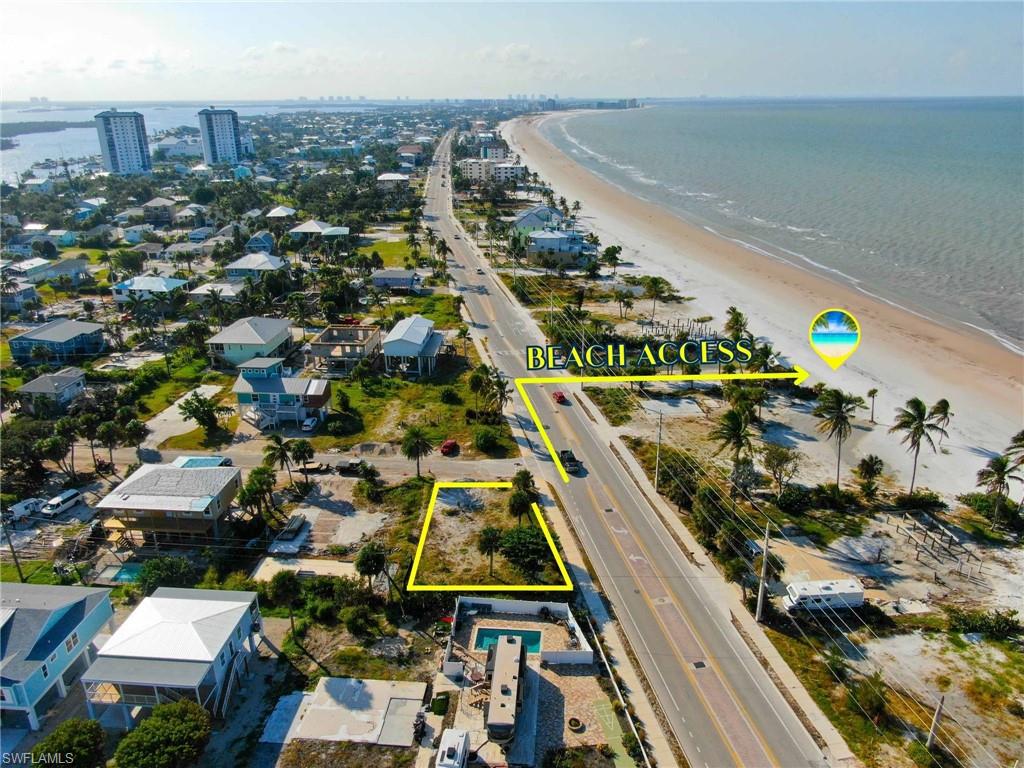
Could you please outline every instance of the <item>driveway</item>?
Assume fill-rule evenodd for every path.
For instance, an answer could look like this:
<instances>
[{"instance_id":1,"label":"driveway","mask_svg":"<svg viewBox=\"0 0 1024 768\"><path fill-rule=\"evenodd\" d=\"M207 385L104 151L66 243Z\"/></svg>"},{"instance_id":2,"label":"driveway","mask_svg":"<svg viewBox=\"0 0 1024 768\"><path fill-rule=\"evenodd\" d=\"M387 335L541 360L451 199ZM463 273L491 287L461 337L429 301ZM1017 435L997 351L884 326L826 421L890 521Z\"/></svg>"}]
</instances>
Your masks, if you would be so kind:
<instances>
[{"instance_id":1,"label":"driveway","mask_svg":"<svg viewBox=\"0 0 1024 768\"><path fill-rule=\"evenodd\" d=\"M180 409L181 403L191 395L191 391L181 397L170 406L147 422L151 432L142 445L143 448L155 449L164 441L171 437L189 432L196 429L198 425L194 422L186 421ZM220 391L221 386L208 384L198 386L194 391L198 391L203 397L212 397Z\"/></svg>"}]
</instances>

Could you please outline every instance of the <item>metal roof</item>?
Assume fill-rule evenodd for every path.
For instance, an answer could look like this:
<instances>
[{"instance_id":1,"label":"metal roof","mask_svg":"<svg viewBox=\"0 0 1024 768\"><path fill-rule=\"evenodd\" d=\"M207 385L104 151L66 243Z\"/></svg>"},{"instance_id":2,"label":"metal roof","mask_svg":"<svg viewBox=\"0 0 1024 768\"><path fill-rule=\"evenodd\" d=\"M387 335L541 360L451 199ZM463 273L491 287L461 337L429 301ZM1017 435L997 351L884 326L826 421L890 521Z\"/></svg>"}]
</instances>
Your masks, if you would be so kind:
<instances>
[{"instance_id":1,"label":"metal roof","mask_svg":"<svg viewBox=\"0 0 1024 768\"><path fill-rule=\"evenodd\" d=\"M98 509L119 509L169 511L203 511L209 506L210 502L232 483L238 483L241 471L232 467L217 467L183 468L170 465L144 464L110 493L94 506Z\"/></svg>"},{"instance_id":2,"label":"metal roof","mask_svg":"<svg viewBox=\"0 0 1024 768\"><path fill-rule=\"evenodd\" d=\"M103 327L101 324L65 319L57 319L17 336L11 340L46 341L60 343L68 341L84 334L90 334L98 331L102 331Z\"/></svg>"},{"instance_id":3,"label":"metal roof","mask_svg":"<svg viewBox=\"0 0 1024 768\"><path fill-rule=\"evenodd\" d=\"M207 340L207 344L264 344L270 341L284 330L290 328L290 320L254 316L240 319Z\"/></svg>"},{"instance_id":4,"label":"metal roof","mask_svg":"<svg viewBox=\"0 0 1024 768\"><path fill-rule=\"evenodd\" d=\"M85 373L81 368L73 367L67 367L53 374L44 374L19 387L17 391L21 393L32 394L56 394L80 379L84 379Z\"/></svg>"}]
</instances>

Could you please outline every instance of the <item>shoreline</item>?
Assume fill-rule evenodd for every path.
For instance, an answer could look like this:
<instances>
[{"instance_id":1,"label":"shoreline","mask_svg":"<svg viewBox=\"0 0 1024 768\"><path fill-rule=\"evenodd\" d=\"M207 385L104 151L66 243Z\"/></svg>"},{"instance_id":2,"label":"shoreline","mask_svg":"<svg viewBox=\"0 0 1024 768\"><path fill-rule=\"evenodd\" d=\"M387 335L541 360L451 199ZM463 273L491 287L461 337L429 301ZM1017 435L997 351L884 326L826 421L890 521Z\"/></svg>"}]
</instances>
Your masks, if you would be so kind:
<instances>
[{"instance_id":1,"label":"shoreline","mask_svg":"<svg viewBox=\"0 0 1024 768\"><path fill-rule=\"evenodd\" d=\"M879 388L875 419L881 427L891 420L893 410L915 395L930 403L947 397L955 414L943 445L950 455L922 453L918 483L947 494L968 492L974 485L974 476L991 454L1002 450L1024 423L1024 359L982 330L952 327L922 314L766 252L756 252L729 237L689 221L661 205L643 199L597 176L547 141L538 126L549 119L569 119L564 113L512 119L501 126L502 133L522 160L568 199L581 200L584 220L601 237L602 245L623 245L622 258L633 263L619 268L624 274L657 272L671 281L680 293L697 297L683 306L688 316L712 315L719 324L727 306L735 304L749 317L751 330L770 341L788 361L798 363L810 372L813 379L864 396L869 388ZM861 347L845 366L833 372L807 345L807 325L817 312L831 306L845 307L858 317L863 334ZM889 469L909 478L909 461L896 437L877 427L862 436L860 449L883 456ZM648 308L647 302L637 302L638 313Z\"/></svg>"}]
</instances>

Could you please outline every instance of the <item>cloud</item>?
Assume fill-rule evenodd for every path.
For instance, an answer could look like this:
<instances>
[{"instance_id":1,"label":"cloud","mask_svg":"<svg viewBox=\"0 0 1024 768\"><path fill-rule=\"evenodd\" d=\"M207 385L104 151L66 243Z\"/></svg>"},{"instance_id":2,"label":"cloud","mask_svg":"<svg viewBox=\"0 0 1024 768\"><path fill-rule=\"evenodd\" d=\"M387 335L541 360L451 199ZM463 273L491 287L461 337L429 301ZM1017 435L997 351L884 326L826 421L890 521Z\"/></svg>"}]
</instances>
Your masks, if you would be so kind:
<instances>
[{"instance_id":1,"label":"cloud","mask_svg":"<svg viewBox=\"0 0 1024 768\"><path fill-rule=\"evenodd\" d=\"M524 65L546 67L553 64L553 60L537 51L532 45L525 43L509 43L503 46L494 47L486 46L479 49L474 54L476 58L482 61L495 62L508 65Z\"/></svg>"},{"instance_id":2,"label":"cloud","mask_svg":"<svg viewBox=\"0 0 1024 768\"><path fill-rule=\"evenodd\" d=\"M108 64L108 68L116 70L125 68L127 63L124 59L114 59Z\"/></svg>"},{"instance_id":3,"label":"cloud","mask_svg":"<svg viewBox=\"0 0 1024 768\"><path fill-rule=\"evenodd\" d=\"M646 37L639 37L635 38L628 43L628 47L633 49L638 50L646 48L651 44L651 40Z\"/></svg>"},{"instance_id":4,"label":"cloud","mask_svg":"<svg viewBox=\"0 0 1024 768\"><path fill-rule=\"evenodd\" d=\"M280 41L275 41L271 44L270 48L273 53L280 54L292 54L298 51L298 47L292 44Z\"/></svg>"}]
</instances>

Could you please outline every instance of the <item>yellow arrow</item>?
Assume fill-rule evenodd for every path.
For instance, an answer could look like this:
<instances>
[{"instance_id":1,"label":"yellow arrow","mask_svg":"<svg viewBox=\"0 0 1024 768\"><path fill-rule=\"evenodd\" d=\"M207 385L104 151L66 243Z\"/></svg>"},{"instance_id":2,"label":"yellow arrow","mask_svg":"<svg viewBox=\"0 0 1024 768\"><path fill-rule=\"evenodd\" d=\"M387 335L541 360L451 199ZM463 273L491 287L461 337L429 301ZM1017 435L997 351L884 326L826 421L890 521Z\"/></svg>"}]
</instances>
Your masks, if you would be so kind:
<instances>
[{"instance_id":1,"label":"yellow arrow","mask_svg":"<svg viewBox=\"0 0 1024 768\"><path fill-rule=\"evenodd\" d=\"M575 376L522 377L515 379L515 384L561 477L565 483L571 482L569 476L561 462L537 412L526 390L526 385L582 383L629 383L652 382L705 381L765 380L791 380L797 385L801 384L811 375L799 365L794 365L794 370L789 372L769 373L654 374L644 375Z\"/></svg>"}]
</instances>

